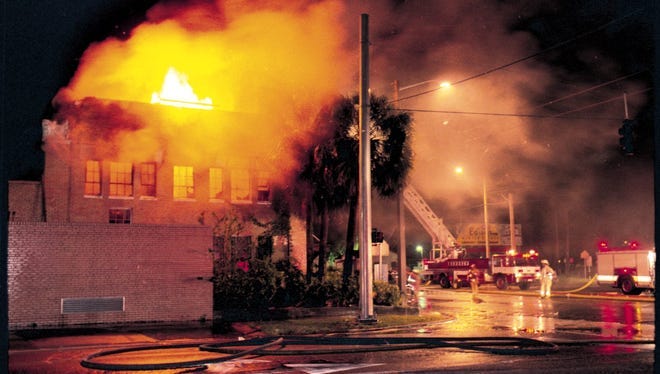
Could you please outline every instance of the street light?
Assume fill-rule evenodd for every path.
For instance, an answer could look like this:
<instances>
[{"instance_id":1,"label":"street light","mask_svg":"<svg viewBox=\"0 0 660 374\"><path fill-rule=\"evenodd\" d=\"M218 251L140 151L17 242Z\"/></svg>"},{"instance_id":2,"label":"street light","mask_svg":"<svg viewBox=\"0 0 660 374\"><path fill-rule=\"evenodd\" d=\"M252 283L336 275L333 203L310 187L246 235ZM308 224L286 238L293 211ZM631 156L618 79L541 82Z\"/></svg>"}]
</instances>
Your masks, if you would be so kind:
<instances>
[{"instance_id":1,"label":"street light","mask_svg":"<svg viewBox=\"0 0 660 374\"><path fill-rule=\"evenodd\" d=\"M488 215L488 211L487 206L488 204L487 199L487 195L486 178L484 177L482 178L483 200L483 205L484 209L483 212L484 220L484 240L485 244L486 258L490 258L489 233L488 226L489 228ZM455 168L455 173L460 175L463 174L463 169L460 165Z\"/></svg>"},{"instance_id":2,"label":"street light","mask_svg":"<svg viewBox=\"0 0 660 374\"><path fill-rule=\"evenodd\" d=\"M508 193L508 195L503 198L507 201L509 210L509 230L510 250L514 252L516 251L517 247L515 229L515 224L513 200L513 193ZM485 240L486 256L489 257L490 253L488 233L488 223L487 194L486 179L484 176L482 184L483 192L484 216ZM456 174L463 174L463 166L456 166L454 170Z\"/></svg>"}]
</instances>

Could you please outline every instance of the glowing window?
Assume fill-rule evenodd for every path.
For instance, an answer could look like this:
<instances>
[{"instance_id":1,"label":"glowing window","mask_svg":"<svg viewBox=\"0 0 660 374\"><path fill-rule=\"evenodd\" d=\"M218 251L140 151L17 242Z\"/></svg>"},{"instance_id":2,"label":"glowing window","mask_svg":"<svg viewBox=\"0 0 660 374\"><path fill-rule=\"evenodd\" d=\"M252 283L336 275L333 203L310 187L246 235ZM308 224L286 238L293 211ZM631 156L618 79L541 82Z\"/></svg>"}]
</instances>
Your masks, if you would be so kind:
<instances>
[{"instance_id":1,"label":"glowing window","mask_svg":"<svg viewBox=\"0 0 660 374\"><path fill-rule=\"evenodd\" d=\"M257 203L266 203L270 201L270 186L269 179L267 173L263 172L259 172L257 178Z\"/></svg>"},{"instance_id":2,"label":"glowing window","mask_svg":"<svg viewBox=\"0 0 660 374\"><path fill-rule=\"evenodd\" d=\"M131 208L115 208L113 209L109 209L109 223L120 224L131 224Z\"/></svg>"},{"instance_id":3,"label":"glowing window","mask_svg":"<svg viewBox=\"0 0 660 374\"><path fill-rule=\"evenodd\" d=\"M85 179L84 194L88 196L101 196L101 177L100 162L93 160L89 160L86 162Z\"/></svg>"},{"instance_id":4,"label":"glowing window","mask_svg":"<svg viewBox=\"0 0 660 374\"><path fill-rule=\"evenodd\" d=\"M140 166L140 174L141 194L142 196L155 197L156 195L156 163L142 163Z\"/></svg>"},{"instance_id":5,"label":"glowing window","mask_svg":"<svg viewBox=\"0 0 660 374\"><path fill-rule=\"evenodd\" d=\"M223 199L223 177L221 168L209 168L209 183L210 199Z\"/></svg>"},{"instance_id":6,"label":"glowing window","mask_svg":"<svg viewBox=\"0 0 660 374\"><path fill-rule=\"evenodd\" d=\"M237 202L250 202L250 183L249 172L244 169L236 169L231 171L231 193L232 201Z\"/></svg>"},{"instance_id":7,"label":"glowing window","mask_svg":"<svg viewBox=\"0 0 660 374\"><path fill-rule=\"evenodd\" d=\"M174 198L194 198L194 184L193 167L189 166L174 166L173 181L173 194Z\"/></svg>"},{"instance_id":8,"label":"glowing window","mask_svg":"<svg viewBox=\"0 0 660 374\"><path fill-rule=\"evenodd\" d=\"M133 172L131 163L111 162L110 165L110 172L109 195L112 196L132 196L133 192Z\"/></svg>"}]
</instances>

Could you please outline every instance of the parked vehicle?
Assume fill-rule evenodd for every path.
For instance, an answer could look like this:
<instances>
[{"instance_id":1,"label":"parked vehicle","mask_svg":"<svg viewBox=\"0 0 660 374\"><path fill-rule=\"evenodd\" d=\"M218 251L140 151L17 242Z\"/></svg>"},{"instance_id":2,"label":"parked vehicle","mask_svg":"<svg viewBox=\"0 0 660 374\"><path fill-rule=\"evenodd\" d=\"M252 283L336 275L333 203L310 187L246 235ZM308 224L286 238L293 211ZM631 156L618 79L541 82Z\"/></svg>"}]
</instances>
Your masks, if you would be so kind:
<instances>
[{"instance_id":1,"label":"parked vehicle","mask_svg":"<svg viewBox=\"0 0 660 374\"><path fill-rule=\"evenodd\" d=\"M484 258L463 258L460 249L456 249L443 258L424 260L422 274L433 282L439 284L444 288L452 287L457 288L468 284L467 275L470 267L473 263L479 271L479 284L492 283L499 289L506 289L511 285L516 285L522 290L528 289L533 282L538 282L540 275L540 269L538 255L533 249L527 252L510 252L506 254L494 254L490 259Z\"/></svg>"},{"instance_id":2,"label":"parked vehicle","mask_svg":"<svg viewBox=\"0 0 660 374\"><path fill-rule=\"evenodd\" d=\"M604 242L600 242L597 255L597 267L598 271L597 280L598 284L603 285L609 285L615 288L619 288L623 294L630 295L638 295L646 290L655 291L655 263L656 259L655 248L651 249L642 249L637 242L631 242L622 247L610 247Z\"/></svg>"}]
</instances>

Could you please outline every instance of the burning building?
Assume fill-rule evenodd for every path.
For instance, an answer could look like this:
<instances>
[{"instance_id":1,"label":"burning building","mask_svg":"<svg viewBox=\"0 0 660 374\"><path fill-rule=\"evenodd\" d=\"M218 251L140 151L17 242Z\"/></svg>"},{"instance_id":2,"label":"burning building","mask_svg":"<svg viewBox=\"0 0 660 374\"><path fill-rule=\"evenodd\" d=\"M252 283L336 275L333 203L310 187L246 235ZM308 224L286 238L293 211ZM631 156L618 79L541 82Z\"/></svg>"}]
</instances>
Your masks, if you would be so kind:
<instances>
[{"instance_id":1,"label":"burning building","mask_svg":"<svg viewBox=\"0 0 660 374\"><path fill-rule=\"evenodd\" d=\"M219 241L213 217L234 212L262 224L275 218L273 206L275 191L288 190L297 166L295 150L314 138L313 120L321 105L353 84L351 52L346 53L344 35L337 27L342 8L336 1L261 7L231 1L220 7L221 2L193 2L183 7L174 2L156 6L147 13L147 20L123 38L111 38L88 46L70 83L60 90L53 101L55 115L43 121L44 172L41 183L13 181L10 186L9 263L9 328L145 321L177 321L207 319L213 314L213 262L209 250ZM246 256L270 256L273 260L288 259L305 271L306 236L303 223L293 208L289 235L271 235L259 224L247 224L237 235L250 251Z\"/></svg>"},{"instance_id":2,"label":"burning building","mask_svg":"<svg viewBox=\"0 0 660 374\"><path fill-rule=\"evenodd\" d=\"M12 182L10 201L10 323L12 327L148 321L195 320L212 315L212 288L213 262L209 252L223 250L214 247L225 233L210 215L238 214L265 223L274 220L276 214L271 207L274 189L281 185L274 176L288 173L277 166L273 148L253 148L253 142L263 142L262 134L254 132L252 124L260 119L253 114L219 111L214 108L211 99L197 99L183 80L174 76L184 94L173 90L169 75L161 92L154 93L152 103L114 101L95 98L60 102L56 118L43 120L43 149L45 153L45 169L41 183ZM291 260L304 270L306 245L303 222L294 215L291 221L292 229L288 235L274 236L266 232L263 226L247 223L240 232L231 233L237 243L243 243L241 256ZM213 148L195 141L194 125L214 124L205 131Z\"/></svg>"}]
</instances>

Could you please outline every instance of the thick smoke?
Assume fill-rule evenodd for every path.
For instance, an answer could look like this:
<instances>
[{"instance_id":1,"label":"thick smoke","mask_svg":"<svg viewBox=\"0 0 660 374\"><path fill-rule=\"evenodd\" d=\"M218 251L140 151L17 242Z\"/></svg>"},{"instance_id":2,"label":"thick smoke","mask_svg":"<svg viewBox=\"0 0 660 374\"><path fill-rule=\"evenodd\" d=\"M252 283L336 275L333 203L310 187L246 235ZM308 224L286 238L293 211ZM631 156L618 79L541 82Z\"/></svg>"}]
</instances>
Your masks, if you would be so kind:
<instances>
[{"instance_id":1,"label":"thick smoke","mask_svg":"<svg viewBox=\"0 0 660 374\"><path fill-rule=\"evenodd\" d=\"M258 153L273 165L286 169L295 169L295 160L289 150L292 144L309 143L308 135L314 132L311 125L319 108L338 93L347 91L351 87L355 52L345 49L347 34L338 25L343 9L339 2L251 2L169 1L154 7L147 13L147 21L135 28L126 40L110 38L90 46L84 54L74 77L68 86L60 91L55 101L62 107L90 96L103 103L115 103L140 119L139 130L113 134L121 155L137 159L151 157L156 149L167 143L169 156L181 156L193 162L203 162L210 149L218 149L218 158L248 158ZM183 73L197 96L212 98L214 110L209 113L177 112L160 105L149 105L153 93L160 90L166 73L171 67ZM85 121L82 114L84 124L94 128L94 121ZM124 124L117 122L118 129Z\"/></svg>"},{"instance_id":2,"label":"thick smoke","mask_svg":"<svg viewBox=\"0 0 660 374\"><path fill-rule=\"evenodd\" d=\"M623 76L621 67L593 48L585 47L574 58L588 68L582 74L571 73L544 63L543 59L531 58L502 69L492 70L538 52L542 49L530 33L510 31L516 20L541 11L552 11L558 4L552 2L414 1L372 1L353 4L353 13L370 13L372 53L371 87L389 96L393 95L392 81L398 80L401 88L430 80L460 82L450 88L406 99L437 87L430 83L399 91L399 107L446 112L442 113L414 112L414 149L416 156L410 181L454 233L462 224L483 222L482 188L484 179L487 186L491 223L509 223L507 193L513 193L516 222L523 224L524 246L541 248L546 256L563 257L568 248L570 255L577 256L583 248L592 252L598 239L607 239L617 246L624 240L640 240L646 245L652 245L652 173L649 162L639 167L625 163L618 149L618 129L624 116L623 92L635 93L645 88L631 78L594 90L590 88ZM377 214L373 225L392 227L396 214L394 204L385 204L391 214ZM630 94L627 101L630 119L646 102L646 94ZM460 177L453 171L459 164L465 171ZM388 240L398 243L398 235L391 235ZM517 116L493 114L523 114Z\"/></svg>"},{"instance_id":3,"label":"thick smoke","mask_svg":"<svg viewBox=\"0 0 660 374\"><path fill-rule=\"evenodd\" d=\"M256 136L248 145L231 137L219 142L230 152L247 153L268 148L280 168L296 168L290 145L313 142L313 120L320 108L336 95L355 93L358 88L359 14L369 13L371 53L370 79L372 93L394 97L392 81L397 80L401 88L431 80L454 82L454 86L411 98L406 98L436 87L431 82L399 91L399 108L431 110L435 113L413 111L415 160L410 182L454 231L462 223L481 222L482 181L488 186L492 223L508 223L508 208L501 195L514 193L517 223L523 224L525 246L539 246L551 255L563 254L567 246L574 256L600 238L637 239L650 244L652 237L651 168L628 172L636 189L624 196L631 184L621 180L607 180L602 170L608 167L625 169L617 149L617 129L624 114L622 100L571 113L571 118L550 117L642 89L629 80L565 100L561 98L618 77L618 66L587 47L575 58L592 67L592 74L578 75L550 66L535 57L493 72L489 71L540 51L536 39L528 33L511 31L511 25L518 19L555 6L554 2L414 1L165 1L148 11L148 21L134 29L127 40L109 39L89 47L70 85L61 91L56 100L63 102L85 98L147 104L152 93L160 88L165 73L172 66L185 73L199 97L212 97L216 110L252 116L245 126ZM144 115L138 131L123 134L133 153L140 143L158 137L181 143L180 135L194 146L186 146L182 153L216 146L227 128L201 117L172 124ZM396 210L391 202L377 201L374 223L392 235L396 230ZM628 97L629 115L633 117L646 100L644 93ZM411 240L429 240L423 231L409 227ZM465 168L462 177L454 173L455 166ZM396 235L386 238L396 243Z\"/></svg>"}]
</instances>

